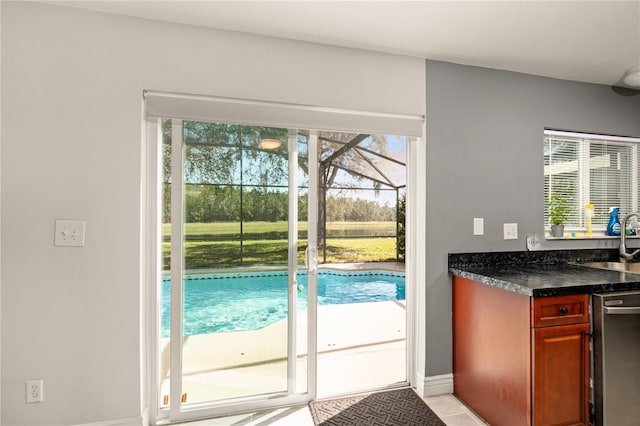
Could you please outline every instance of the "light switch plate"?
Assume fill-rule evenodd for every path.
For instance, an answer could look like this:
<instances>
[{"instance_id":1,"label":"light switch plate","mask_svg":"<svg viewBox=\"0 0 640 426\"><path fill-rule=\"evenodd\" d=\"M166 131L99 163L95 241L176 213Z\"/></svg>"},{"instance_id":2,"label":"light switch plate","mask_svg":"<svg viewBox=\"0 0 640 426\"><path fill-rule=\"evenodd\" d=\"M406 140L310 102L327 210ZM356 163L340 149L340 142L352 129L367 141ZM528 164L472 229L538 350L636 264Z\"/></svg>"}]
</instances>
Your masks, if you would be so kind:
<instances>
[{"instance_id":1,"label":"light switch plate","mask_svg":"<svg viewBox=\"0 0 640 426\"><path fill-rule=\"evenodd\" d=\"M85 237L86 221L82 220L55 220L54 241L54 246L70 246L81 247L85 245Z\"/></svg>"},{"instance_id":2,"label":"light switch plate","mask_svg":"<svg viewBox=\"0 0 640 426\"><path fill-rule=\"evenodd\" d=\"M517 223L504 223L504 239L507 240L516 239L518 238L517 233Z\"/></svg>"},{"instance_id":3,"label":"light switch plate","mask_svg":"<svg viewBox=\"0 0 640 426\"><path fill-rule=\"evenodd\" d=\"M473 221L473 235L484 235L484 219L482 218L474 218Z\"/></svg>"}]
</instances>

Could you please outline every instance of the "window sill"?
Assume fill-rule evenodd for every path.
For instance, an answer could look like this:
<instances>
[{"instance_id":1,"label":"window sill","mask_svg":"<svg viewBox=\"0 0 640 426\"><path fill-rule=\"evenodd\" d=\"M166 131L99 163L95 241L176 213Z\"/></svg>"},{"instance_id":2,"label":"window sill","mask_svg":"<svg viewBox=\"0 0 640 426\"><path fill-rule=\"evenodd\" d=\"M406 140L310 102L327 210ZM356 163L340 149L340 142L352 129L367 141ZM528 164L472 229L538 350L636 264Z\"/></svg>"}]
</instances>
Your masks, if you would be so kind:
<instances>
[{"instance_id":1,"label":"window sill","mask_svg":"<svg viewBox=\"0 0 640 426\"><path fill-rule=\"evenodd\" d=\"M545 235L545 240L619 240L621 236L594 235L590 237L586 236L586 233L576 232L574 236L553 237L549 235ZM627 236L626 239L629 240L633 240L640 239L640 236L636 235L637 236ZM573 234L572 232L568 232L565 234Z\"/></svg>"}]
</instances>

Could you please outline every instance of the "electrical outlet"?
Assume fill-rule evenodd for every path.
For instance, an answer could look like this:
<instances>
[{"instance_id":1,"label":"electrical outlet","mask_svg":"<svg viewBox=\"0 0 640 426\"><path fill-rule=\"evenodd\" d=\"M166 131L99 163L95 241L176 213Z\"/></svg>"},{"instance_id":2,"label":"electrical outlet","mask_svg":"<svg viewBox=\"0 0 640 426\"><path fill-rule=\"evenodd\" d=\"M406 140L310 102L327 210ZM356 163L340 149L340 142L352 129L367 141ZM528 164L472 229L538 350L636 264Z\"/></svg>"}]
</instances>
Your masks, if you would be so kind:
<instances>
[{"instance_id":1,"label":"electrical outlet","mask_svg":"<svg viewBox=\"0 0 640 426\"><path fill-rule=\"evenodd\" d=\"M43 380L29 380L25 382L26 399L26 403L35 403L43 401Z\"/></svg>"},{"instance_id":2,"label":"electrical outlet","mask_svg":"<svg viewBox=\"0 0 640 426\"><path fill-rule=\"evenodd\" d=\"M507 240L514 239L518 239L517 228L517 223L504 223L503 229L504 235L504 239Z\"/></svg>"},{"instance_id":3,"label":"electrical outlet","mask_svg":"<svg viewBox=\"0 0 640 426\"><path fill-rule=\"evenodd\" d=\"M85 245L85 237L86 221L80 220L56 220L54 234L55 232L54 245L57 246L74 246L79 247Z\"/></svg>"}]
</instances>

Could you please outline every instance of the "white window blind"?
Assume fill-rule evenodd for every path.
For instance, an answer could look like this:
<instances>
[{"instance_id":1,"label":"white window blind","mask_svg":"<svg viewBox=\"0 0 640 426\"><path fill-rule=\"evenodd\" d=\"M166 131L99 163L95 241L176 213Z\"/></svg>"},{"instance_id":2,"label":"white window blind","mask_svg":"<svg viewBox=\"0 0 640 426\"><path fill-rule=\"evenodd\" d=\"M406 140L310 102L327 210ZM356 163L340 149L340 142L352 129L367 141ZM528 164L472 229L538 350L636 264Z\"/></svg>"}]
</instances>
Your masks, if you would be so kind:
<instances>
[{"instance_id":1,"label":"white window blind","mask_svg":"<svg viewBox=\"0 0 640 426\"><path fill-rule=\"evenodd\" d=\"M586 228L585 205L592 204L596 207L592 222L594 229L604 229L609 219L609 208L620 207L620 217L638 210L638 171L639 167L638 146L640 138L619 137L545 130L544 141L545 226L549 226L548 202L551 196L560 195L565 199L571 212L565 226L577 228Z\"/></svg>"},{"instance_id":2,"label":"white window blind","mask_svg":"<svg viewBox=\"0 0 640 426\"><path fill-rule=\"evenodd\" d=\"M222 122L285 128L297 128L354 132L364 131L372 133L422 137L422 132L424 117L419 115L405 114L381 113L295 104L181 94L151 91L144 91L146 117L167 117L197 121Z\"/></svg>"}]
</instances>

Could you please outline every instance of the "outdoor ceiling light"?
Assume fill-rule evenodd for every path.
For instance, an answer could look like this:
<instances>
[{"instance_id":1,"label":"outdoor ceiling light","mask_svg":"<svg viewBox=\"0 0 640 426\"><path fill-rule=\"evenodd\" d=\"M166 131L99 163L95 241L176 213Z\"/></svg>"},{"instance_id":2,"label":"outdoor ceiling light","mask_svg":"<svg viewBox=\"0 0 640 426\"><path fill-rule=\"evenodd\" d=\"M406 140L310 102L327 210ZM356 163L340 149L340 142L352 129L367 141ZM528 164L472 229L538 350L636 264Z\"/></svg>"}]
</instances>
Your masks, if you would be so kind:
<instances>
[{"instance_id":1,"label":"outdoor ceiling light","mask_svg":"<svg viewBox=\"0 0 640 426\"><path fill-rule=\"evenodd\" d=\"M261 149L269 150L273 150L278 148L282 145L281 141L280 141L276 139L267 138L265 139L261 139L259 145Z\"/></svg>"},{"instance_id":2,"label":"outdoor ceiling light","mask_svg":"<svg viewBox=\"0 0 640 426\"><path fill-rule=\"evenodd\" d=\"M629 86L636 87L640 87L640 66L635 68L628 71L623 78L624 83Z\"/></svg>"}]
</instances>

